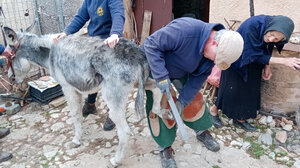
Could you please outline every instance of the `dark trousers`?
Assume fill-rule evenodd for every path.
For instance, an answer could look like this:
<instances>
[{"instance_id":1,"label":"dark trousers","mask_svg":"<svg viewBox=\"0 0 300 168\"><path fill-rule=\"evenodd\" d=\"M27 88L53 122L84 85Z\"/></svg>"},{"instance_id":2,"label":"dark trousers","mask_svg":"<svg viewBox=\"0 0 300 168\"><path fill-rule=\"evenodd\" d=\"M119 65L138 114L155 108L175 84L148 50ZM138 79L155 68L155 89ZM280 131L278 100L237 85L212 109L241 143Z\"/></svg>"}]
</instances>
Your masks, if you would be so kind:
<instances>
[{"instance_id":1,"label":"dark trousers","mask_svg":"<svg viewBox=\"0 0 300 168\"><path fill-rule=\"evenodd\" d=\"M96 93L90 94L88 96L87 102L90 104L92 104L96 102L97 92Z\"/></svg>"}]
</instances>

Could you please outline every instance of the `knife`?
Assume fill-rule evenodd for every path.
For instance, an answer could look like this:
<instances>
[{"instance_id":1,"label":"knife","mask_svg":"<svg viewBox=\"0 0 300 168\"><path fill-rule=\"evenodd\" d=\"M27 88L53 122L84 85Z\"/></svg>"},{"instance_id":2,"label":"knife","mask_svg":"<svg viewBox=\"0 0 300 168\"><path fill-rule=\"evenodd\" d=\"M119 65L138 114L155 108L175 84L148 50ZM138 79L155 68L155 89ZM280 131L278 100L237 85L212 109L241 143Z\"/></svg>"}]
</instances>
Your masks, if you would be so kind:
<instances>
[{"instance_id":1,"label":"knife","mask_svg":"<svg viewBox=\"0 0 300 168\"><path fill-rule=\"evenodd\" d=\"M168 117L173 118L174 115L174 117L176 122L178 126L178 128L184 141L187 142L188 138L187 132L185 128L182 120L176 106L172 97L170 91L167 91L166 94L168 101L169 104L171 108L172 114L170 112ZM173 114L173 116L171 115Z\"/></svg>"}]
</instances>

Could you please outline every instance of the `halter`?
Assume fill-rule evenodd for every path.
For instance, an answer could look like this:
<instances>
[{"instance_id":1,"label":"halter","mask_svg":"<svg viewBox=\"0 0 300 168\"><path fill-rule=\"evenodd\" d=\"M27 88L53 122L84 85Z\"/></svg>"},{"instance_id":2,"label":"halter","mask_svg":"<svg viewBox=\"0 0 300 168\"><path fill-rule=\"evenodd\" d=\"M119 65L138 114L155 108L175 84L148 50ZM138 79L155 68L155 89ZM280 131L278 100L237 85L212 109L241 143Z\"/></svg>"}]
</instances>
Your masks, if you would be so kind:
<instances>
[{"instance_id":1,"label":"halter","mask_svg":"<svg viewBox=\"0 0 300 168\"><path fill-rule=\"evenodd\" d=\"M15 54L23 38L20 38L18 42L14 45L9 45L12 50L11 54L3 54L3 57L4 55L7 59L8 60L6 70L5 68L5 73L7 73L9 69L10 68L11 68L13 77L15 76L14 71L12 64L12 62L15 56Z\"/></svg>"}]
</instances>

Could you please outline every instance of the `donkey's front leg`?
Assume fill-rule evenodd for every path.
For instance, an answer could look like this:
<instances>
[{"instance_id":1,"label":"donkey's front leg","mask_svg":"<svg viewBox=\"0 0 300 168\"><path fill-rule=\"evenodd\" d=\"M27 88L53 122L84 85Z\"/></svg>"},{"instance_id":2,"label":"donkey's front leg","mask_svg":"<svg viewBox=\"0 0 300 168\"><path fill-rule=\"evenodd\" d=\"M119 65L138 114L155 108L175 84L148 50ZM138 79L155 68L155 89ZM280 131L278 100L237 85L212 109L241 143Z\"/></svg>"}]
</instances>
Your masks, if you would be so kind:
<instances>
[{"instance_id":1,"label":"donkey's front leg","mask_svg":"<svg viewBox=\"0 0 300 168\"><path fill-rule=\"evenodd\" d=\"M67 100L68 105L70 109L71 120L72 120L74 128L75 133L74 131L75 136L73 138L72 142L76 145L80 145L80 140L82 133L82 121L83 119L81 111L82 111L82 95L75 90L68 86L69 87L64 87L62 88L65 96Z\"/></svg>"}]
</instances>

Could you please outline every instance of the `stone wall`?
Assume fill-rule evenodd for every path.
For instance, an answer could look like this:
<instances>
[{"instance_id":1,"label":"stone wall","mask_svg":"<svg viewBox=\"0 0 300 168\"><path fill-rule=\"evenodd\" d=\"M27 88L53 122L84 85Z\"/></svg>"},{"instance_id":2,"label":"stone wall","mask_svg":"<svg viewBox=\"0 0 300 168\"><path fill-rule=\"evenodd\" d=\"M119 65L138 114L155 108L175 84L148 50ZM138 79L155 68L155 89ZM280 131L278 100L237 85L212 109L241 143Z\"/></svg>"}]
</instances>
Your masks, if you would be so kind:
<instances>
[{"instance_id":1,"label":"stone wall","mask_svg":"<svg viewBox=\"0 0 300 168\"><path fill-rule=\"evenodd\" d=\"M261 87L261 104L262 110L268 112L272 111L289 112L293 112L297 111L300 105L300 71L296 71L292 69L282 65L271 65L271 70L273 75L269 81L263 81ZM300 52L290 51L284 51L280 54L285 57L296 57L300 58ZM277 51L272 53L274 58L280 56Z\"/></svg>"}]
</instances>

